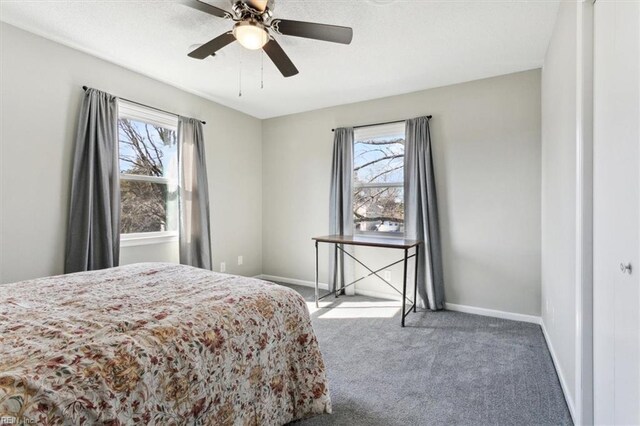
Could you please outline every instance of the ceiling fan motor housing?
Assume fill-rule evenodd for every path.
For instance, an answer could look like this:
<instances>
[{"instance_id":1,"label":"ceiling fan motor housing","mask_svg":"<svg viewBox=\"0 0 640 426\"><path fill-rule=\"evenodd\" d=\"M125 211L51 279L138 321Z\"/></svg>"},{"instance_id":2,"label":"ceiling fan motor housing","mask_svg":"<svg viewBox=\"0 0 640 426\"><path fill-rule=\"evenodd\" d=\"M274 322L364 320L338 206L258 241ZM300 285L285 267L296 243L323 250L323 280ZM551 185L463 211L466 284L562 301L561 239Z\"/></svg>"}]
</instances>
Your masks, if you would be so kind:
<instances>
[{"instance_id":1,"label":"ceiling fan motor housing","mask_svg":"<svg viewBox=\"0 0 640 426\"><path fill-rule=\"evenodd\" d=\"M273 1L264 2L264 9L260 9L250 1L233 0L232 9L239 20L254 19L260 22L267 23L272 16Z\"/></svg>"}]
</instances>

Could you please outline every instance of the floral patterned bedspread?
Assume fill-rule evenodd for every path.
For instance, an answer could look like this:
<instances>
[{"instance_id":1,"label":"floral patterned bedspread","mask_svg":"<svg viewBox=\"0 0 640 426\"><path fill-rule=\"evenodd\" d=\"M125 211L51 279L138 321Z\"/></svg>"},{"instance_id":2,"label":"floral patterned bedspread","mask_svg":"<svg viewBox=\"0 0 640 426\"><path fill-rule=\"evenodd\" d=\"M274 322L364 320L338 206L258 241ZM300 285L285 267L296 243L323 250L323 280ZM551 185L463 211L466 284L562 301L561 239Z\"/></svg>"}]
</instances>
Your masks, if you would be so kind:
<instances>
[{"instance_id":1,"label":"floral patterned bedspread","mask_svg":"<svg viewBox=\"0 0 640 426\"><path fill-rule=\"evenodd\" d=\"M323 361L304 299L293 290L259 280L212 272L181 265L148 263L0 285L0 422L23 424L101 424L278 425L316 414L332 412Z\"/></svg>"}]
</instances>

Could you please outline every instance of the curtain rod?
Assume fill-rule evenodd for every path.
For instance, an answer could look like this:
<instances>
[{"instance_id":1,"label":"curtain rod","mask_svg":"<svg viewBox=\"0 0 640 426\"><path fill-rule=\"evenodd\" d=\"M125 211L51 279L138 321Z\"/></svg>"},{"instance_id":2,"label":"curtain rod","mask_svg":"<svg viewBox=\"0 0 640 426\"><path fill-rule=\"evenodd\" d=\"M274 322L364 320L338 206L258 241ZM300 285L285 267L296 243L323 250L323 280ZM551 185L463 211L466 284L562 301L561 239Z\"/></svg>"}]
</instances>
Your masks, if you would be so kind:
<instances>
[{"instance_id":1,"label":"curtain rod","mask_svg":"<svg viewBox=\"0 0 640 426\"><path fill-rule=\"evenodd\" d=\"M119 99L141 106L165 113L170 114L175 116L179 116L178 114L158 108L146 105L139 102L133 101L129 99L119 97ZM86 86L82 86L82 87L85 92L88 88L89 87L85 85ZM206 125L206 121L198 120L204 125Z\"/></svg>"},{"instance_id":2,"label":"curtain rod","mask_svg":"<svg viewBox=\"0 0 640 426\"><path fill-rule=\"evenodd\" d=\"M395 120L397 121L392 121L382 122L370 124L363 125L353 126L353 129L368 127L376 126L381 125L398 123L407 121L405 120ZM428 115L426 117L431 120L432 116L433 115ZM331 129L332 132L336 131L334 130L336 129Z\"/></svg>"}]
</instances>

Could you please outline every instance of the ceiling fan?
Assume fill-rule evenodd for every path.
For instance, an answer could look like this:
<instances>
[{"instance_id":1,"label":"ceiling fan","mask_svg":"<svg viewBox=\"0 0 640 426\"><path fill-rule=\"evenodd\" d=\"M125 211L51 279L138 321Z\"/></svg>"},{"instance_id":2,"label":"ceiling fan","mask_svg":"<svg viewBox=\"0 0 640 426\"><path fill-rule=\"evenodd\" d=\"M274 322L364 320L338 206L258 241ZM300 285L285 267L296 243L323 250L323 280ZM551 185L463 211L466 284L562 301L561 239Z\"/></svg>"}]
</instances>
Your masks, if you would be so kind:
<instances>
[{"instance_id":1,"label":"ceiling fan","mask_svg":"<svg viewBox=\"0 0 640 426\"><path fill-rule=\"evenodd\" d=\"M272 34L300 37L345 44L350 44L353 36L352 28L332 25L281 19L274 19L272 15L275 0L232 0L232 13L198 0L181 0L182 3L195 9L223 19L229 19L235 22L232 30L221 35L202 45L188 54L191 58L203 59L216 53L220 49L237 40L243 47L253 50L263 49L279 70L284 77L291 77L299 72L282 48L274 38Z\"/></svg>"}]
</instances>

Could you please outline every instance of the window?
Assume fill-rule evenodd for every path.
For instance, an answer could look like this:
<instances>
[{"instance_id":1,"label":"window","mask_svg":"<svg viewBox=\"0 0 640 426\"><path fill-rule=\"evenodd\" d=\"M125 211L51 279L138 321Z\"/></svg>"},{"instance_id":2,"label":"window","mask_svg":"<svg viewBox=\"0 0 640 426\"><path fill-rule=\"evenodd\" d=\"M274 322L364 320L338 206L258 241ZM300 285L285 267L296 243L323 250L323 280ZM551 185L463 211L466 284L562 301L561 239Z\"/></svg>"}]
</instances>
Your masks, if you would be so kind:
<instances>
[{"instance_id":1,"label":"window","mask_svg":"<svg viewBox=\"0 0 640 426\"><path fill-rule=\"evenodd\" d=\"M120 101L118 126L121 205L121 239L125 246L169 241L177 239L178 193L177 132L177 117L124 101Z\"/></svg>"},{"instance_id":2,"label":"window","mask_svg":"<svg viewBox=\"0 0 640 426\"><path fill-rule=\"evenodd\" d=\"M367 233L379 235L400 236L404 235L404 149L405 123L397 123L356 129L354 136L354 169L353 200L354 228L357 233Z\"/></svg>"}]
</instances>

